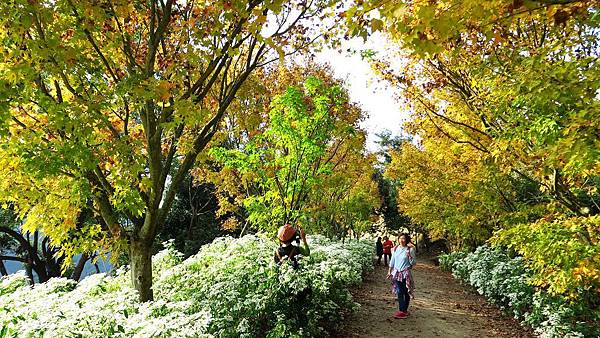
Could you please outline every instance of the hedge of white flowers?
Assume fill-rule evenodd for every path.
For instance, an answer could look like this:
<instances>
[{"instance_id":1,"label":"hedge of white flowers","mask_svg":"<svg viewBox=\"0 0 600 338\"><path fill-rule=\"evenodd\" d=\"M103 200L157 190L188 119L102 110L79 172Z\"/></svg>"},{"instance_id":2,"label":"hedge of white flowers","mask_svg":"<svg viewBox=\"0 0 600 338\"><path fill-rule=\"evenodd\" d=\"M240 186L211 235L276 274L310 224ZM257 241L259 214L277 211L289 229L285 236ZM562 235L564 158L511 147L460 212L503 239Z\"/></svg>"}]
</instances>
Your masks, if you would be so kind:
<instances>
[{"instance_id":1,"label":"hedge of white flowers","mask_svg":"<svg viewBox=\"0 0 600 338\"><path fill-rule=\"evenodd\" d=\"M538 290L528 283L530 274L525 267L521 257L511 258L499 249L482 246L472 253L454 253L440 256L439 259L441 268L447 271L451 271L455 277L475 288L479 294L483 295L491 302L497 305L523 323L534 328L536 335L540 337L591 337L600 334L597 330L576 320L578 311L577 304L570 304L563 298L550 296L542 290Z\"/></svg>"},{"instance_id":2,"label":"hedge of white flowers","mask_svg":"<svg viewBox=\"0 0 600 338\"><path fill-rule=\"evenodd\" d=\"M241 239L220 238L205 246L195 255L183 261L181 255L170 246L153 257L154 301L139 304L126 269L121 269L111 276L100 274L89 276L79 283L63 278L56 278L32 288L28 286L26 276L21 272L0 279L0 338L7 337L305 337L325 335L339 324L344 315L358 308L347 288L360 282L363 271L372 268L373 248L371 242L353 241L341 243L318 236L310 236L311 256L301 259L301 267L294 271L288 263L278 267L273 260L275 243L249 234Z\"/></svg>"}]
</instances>

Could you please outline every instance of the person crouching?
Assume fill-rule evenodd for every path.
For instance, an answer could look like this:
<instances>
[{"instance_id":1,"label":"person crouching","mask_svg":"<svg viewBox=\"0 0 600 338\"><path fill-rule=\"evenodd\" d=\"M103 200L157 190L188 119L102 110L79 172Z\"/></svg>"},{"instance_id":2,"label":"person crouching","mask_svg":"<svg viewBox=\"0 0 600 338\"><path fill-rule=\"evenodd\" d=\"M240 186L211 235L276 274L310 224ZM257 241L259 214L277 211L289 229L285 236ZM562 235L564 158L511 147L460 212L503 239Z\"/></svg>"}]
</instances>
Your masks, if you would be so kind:
<instances>
[{"instance_id":1,"label":"person crouching","mask_svg":"<svg viewBox=\"0 0 600 338\"><path fill-rule=\"evenodd\" d=\"M279 230L277 236L280 242L280 246L275 251L274 259L276 263L281 264L286 260L290 261L291 265L295 269L299 267L298 259L298 255L309 256L310 254L310 250L306 239L306 235L303 229L299 227L299 231L295 229L289 224L284 224ZM303 243L303 246L300 246L300 239Z\"/></svg>"}]
</instances>

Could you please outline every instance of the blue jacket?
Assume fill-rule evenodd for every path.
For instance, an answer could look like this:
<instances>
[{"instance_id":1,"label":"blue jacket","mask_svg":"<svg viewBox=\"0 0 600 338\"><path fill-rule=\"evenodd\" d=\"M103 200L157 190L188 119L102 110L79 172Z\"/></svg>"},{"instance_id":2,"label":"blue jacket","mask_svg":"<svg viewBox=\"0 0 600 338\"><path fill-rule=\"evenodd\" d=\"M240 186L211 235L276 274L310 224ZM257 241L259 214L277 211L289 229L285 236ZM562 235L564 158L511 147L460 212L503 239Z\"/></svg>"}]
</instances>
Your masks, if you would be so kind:
<instances>
[{"instance_id":1,"label":"blue jacket","mask_svg":"<svg viewBox=\"0 0 600 338\"><path fill-rule=\"evenodd\" d=\"M398 246L393 253L390 261L389 266L390 267L397 271L402 271L408 268L410 268L416 264L416 251L414 247L413 248Z\"/></svg>"}]
</instances>

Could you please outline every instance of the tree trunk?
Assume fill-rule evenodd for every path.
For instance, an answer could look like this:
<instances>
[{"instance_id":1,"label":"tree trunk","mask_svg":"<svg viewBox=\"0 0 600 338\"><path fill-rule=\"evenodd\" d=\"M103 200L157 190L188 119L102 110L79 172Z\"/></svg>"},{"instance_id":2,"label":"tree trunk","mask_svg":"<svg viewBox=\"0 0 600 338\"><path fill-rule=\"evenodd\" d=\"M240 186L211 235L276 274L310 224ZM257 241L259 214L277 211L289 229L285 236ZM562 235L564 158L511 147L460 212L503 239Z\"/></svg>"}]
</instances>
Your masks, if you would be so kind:
<instances>
[{"instance_id":1,"label":"tree trunk","mask_svg":"<svg viewBox=\"0 0 600 338\"><path fill-rule=\"evenodd\" d=\"M33 286L35 284L32 267L32 263L30 261L26 263L25 262L25 267L26 273L29 279L29 283Z\"/></svg>"},{"instance_id":2,"label":"tree trunk","mask_svg":"<svg viewBox=\"0 0 600 338\"><path fill-rule=\"evenodd\" d=\"M247 220L244 224L244 225L240 233L239 237L240 239L243 235L245 231L248 224L248 222Z\"/></svg>"},{"instance_id":3,"label":"tree trunk","mask_svg":"<svg viewBox=\"0 0 600 338\"><path fill-rule=\"evenodd\" d=\"M415 252L418 253L419 253L418 234L419 236L418 232L413 233L415 234L414 237L415 241L414 246L415 244Z\"/></svg>"},{"instance_id":4,"label":"tree trunk","mask_svg":"<svg viewBox=\"0 0 600 338\"><path fill-rule=\"evenodd\" d=\"M79 260L72 273L70 278L76 281L79 281L84 268L87 261L88 261L89 257L86 253L82 254Z\"/></svg>"},{"instance_id":5,"label":"tree trunk","mask_svg":"<svg viewBox=\"0 0 600 338\"><path fill-rule=\"evenodd\" d=\"M130 255L131 275L134 288L138 291L140 301L143 302L153 300L152 283L152 267L150 246L144 240L138 239L132 239L130 245Z\"/></svg>"},{"instance_id":6,"label":"tree trunk","mask_svg":"<svg viewBox=\"0 0 600 338\"><path fill-rule=\"evenodd\" d=\"M3 260L0 260L0 275L2 276L6 276L8 275L5 265L4 266Z\"/></svg>"}]
</instances>

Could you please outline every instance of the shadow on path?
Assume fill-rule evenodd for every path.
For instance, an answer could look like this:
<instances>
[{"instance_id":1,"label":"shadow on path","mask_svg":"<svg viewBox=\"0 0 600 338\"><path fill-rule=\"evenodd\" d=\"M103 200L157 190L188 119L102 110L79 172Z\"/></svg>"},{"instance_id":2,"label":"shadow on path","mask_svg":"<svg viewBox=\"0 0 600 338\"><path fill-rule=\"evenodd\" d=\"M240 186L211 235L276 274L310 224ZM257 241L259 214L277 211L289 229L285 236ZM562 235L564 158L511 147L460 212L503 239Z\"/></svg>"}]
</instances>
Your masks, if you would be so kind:
<instances>
[{"instance_id":1,"label":"shadow on path","mask_svg":"<svg viewBox=\"0 0 600 338\"><path fill-rule=\"evenodd\" d=\"M353 291L355 301L361 304L360 311L348 317L341 331L333 337L362 337L366 338L409 337L533 337L531 331L524 328L515 320L502 314L499 309L487 303L485 299L462 285L449 273L441 271L430 259L420 258L413 272L415 283L415 299L411 301L409 309L411 315L406 319L395 319L391 316L397 308L397 302L391 291L391 282L385 278L387 270L384 266L377 266L373 272L366 275L363 283Z\"/></svg>"}]
</instances>

